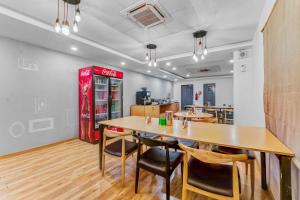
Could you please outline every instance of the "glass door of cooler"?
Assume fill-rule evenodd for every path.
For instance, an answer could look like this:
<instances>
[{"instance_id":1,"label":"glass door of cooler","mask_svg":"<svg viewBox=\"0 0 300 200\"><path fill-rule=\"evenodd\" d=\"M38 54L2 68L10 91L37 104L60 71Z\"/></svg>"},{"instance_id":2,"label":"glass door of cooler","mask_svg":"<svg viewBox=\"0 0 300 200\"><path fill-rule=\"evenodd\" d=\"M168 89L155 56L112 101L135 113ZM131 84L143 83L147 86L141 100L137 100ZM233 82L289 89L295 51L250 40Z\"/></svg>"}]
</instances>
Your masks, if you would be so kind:
<instances>
[{"instance_id":1,"label":"glass door of cooler","mask_svg":"<svg viewBox=\"0 0 300 200\"><path fill-rule=\"evenodd\" d=\"M122 117L122 104L123 106L122 99L122 79L119 79L111 78L111 101L112 99L111 108L111 119L118 118Z\"/></svg>"},{"instance_id":2,"label":"glass door of cooler","mask_svg":"<svg viewBox=\"0 0 300 200\"><path fill-rule=\"evenodd\" d=\"M95 104L94 108L95 118L94 116L95 122L94 126L97 130L99 127L98 121L108 120L108 106L109 86L109 79L106 77L95 75L94 76L94 83L95 87L94 91L94 95L95 101L94 99Z\"/></svg>"}]
</instances>

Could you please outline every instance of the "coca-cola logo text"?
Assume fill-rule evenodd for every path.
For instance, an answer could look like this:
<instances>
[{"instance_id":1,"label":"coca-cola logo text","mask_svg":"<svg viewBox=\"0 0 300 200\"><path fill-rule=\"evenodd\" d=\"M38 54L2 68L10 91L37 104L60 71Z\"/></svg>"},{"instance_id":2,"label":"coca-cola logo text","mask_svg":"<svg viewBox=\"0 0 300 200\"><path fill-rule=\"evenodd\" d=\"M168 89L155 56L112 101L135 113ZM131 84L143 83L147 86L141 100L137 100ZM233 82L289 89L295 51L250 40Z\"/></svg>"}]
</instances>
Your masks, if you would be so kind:
<instances>
[{"instance_id":1,"label":"coca-cola logo text","mask_svg":"<svg viewBox=\"0 0 300 200\"><path fill-rule=\"evenodd\" d=\"M116 71L104 69L102 71L103 76L104 75L109 76L116 77Z\"/></svg>"},{"instance_id":2,"label":"coca-cola logo text","mask_svg":"<svg viewBox=\"0 0 300 200\"><path fill-rule=\"evenodd\" d=\"M91 116L87 113L82 113L81 116L81 118L85 119L89 119L90 117Z\"/></svg>"},{"instance_id":3,"label":"coca-cola logo text","mask_svg":"<svg viewBox=\"0 0 300 200\"><path fill-rule=\"evenodd\" d=\"M89 76L90 74L90 70L83 70L80 75L81 76Z\"/></svg>"}]
</instances>

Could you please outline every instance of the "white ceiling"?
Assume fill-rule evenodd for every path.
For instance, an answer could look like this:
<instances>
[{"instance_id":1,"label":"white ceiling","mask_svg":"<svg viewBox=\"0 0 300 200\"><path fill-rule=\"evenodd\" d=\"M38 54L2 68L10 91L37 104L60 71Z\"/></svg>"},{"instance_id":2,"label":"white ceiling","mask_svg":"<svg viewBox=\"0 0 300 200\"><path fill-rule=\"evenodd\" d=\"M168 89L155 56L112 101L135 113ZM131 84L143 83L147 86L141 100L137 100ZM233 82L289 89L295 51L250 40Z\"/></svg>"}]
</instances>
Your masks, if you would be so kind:
<instances>
[{"instance_id":1,"label":"white ceiling","mask_svg":"<svg viewBox=\"0 0 300 200\"><path fill-rule=\"evenodd\" d=\"M54 33L51 26L56 18L57 6L57 0L0 0L0 21L1 27L7 27L0 30L0 35L9 37L52 49L77 55L86 58L119 67L122 60L126 62L125 68L143 73L149 68L145 63L144 59L146 50L145 45L150 42L158 45L157 52L159 63L158 67L184 77L188 73L194 74L189 78L205 76L230 74L233 65L228 62L232 57L232 50L247 47L250 43L244 43L252 40L265 0L157 0L168 14L169 18L166 23L156 26L149 30L144 30L120 14L121 11L139 1L131 0L82 0L81 7L82 21L79 25L79 33L68 37ZM205 61L193 62L190 55L193 49L193 40L192 33L203 28L208 31L207 40L208 47L211 52ZM204 73L192 73L201 68L212 68L219 71ZM151 75L162 78L163 72L157 68L152 70ZM164 64L169 60L177 68L176 72ZM78 45L79 51L75 53L68 50L71 45ZM70 19L73 19L74 9L70 7ZM167 73L169 81L177 77Z\"/></svg>"}]
</instances>

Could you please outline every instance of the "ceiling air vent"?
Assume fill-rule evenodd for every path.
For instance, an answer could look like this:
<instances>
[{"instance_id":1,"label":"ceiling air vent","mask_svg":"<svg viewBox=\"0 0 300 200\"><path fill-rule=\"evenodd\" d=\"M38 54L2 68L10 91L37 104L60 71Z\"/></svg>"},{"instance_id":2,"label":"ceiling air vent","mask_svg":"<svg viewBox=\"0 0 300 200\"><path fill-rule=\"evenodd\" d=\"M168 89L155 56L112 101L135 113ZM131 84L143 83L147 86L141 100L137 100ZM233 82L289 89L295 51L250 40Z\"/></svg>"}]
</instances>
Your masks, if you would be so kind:
<instances>
[{"instance_id":1,"label":"ceiling air vent","mask_svg":"<svg viewBox=\"0 0 300 200\"><path fill-rule=\"evenodd\" d=\"M142 1L120 12L124 15L126 16L134 22L143 28L150 28L157 25L164 23L166 19L166 15L159 3L156 1Z\"/></svg>"}]
</instances>

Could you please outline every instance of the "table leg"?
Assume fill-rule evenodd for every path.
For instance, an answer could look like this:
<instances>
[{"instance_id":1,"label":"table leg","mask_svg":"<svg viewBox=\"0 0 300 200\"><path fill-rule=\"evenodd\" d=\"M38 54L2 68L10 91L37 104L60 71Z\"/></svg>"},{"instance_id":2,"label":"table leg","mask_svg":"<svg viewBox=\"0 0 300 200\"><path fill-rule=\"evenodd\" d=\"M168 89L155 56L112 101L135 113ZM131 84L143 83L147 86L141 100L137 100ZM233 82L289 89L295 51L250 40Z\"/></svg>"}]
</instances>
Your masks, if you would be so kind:
<instances>
[{"instance_id":1,"label":"table leg","mask_svg":"<svg viewBox=\"0 0 300 200\"><path fill-rule=\"evenodd\" d=\"M103 137L104 125L100 125L99 136L99 169L102 170L102 155L103 141Z\"/></svg>"},{"instance_id":2,"label":"table leg","mask_svg":"<svg viewBox=\"0 0 300 200\"><path fill-rule=\"evenodd\" d=\"M266 154L265 152L261 152L260 154L261 160L261 185L262 189L267 190L267 186L266 173Z\"/></svg>"},{"instance_id":3,"label":"table leg","mask_svg":"<svg viewBox=\"0 0 300 200\"><path fill-rule=\"evenodd\" d=\"M287 156L276 156L279 158L280 164L280 168L281 172L280 177L280 192L281 200L292 200L292 196L291 179L291 164L292 158Z\"/></svg>"}]
</instances>

